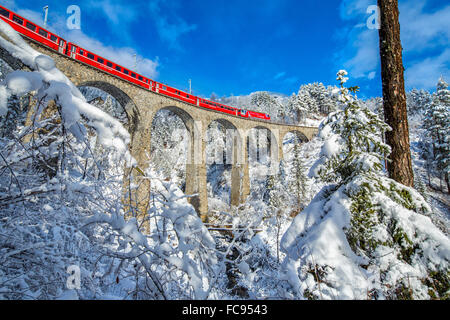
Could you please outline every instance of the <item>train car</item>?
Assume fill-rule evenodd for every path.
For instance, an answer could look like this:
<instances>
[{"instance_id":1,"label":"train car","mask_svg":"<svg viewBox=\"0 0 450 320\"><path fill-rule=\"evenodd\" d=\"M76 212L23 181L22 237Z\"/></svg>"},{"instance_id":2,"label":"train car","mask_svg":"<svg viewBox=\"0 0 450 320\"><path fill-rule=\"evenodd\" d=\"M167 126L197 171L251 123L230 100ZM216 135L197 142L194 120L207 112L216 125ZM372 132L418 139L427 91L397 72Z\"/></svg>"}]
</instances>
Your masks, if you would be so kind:
<instances>
[{"instance_id":1,"label":"train car","mask_svg":"<svg viewBox=\"0 0 450 320\"><path fill-rule=\"evenodd\" d=\"M270 116L267 114L262 113L254 111L247 110L248 114L249 117L261 119L266 120L270 120Z\"/></svg>"},{"instance_id":2,"label":"train car","mask_svg":"<svg viewBox=\"0 0 450 320\"><path fill-rule=\"evenodd\" d=\"M228 106L214 101L212 101L205 99L200 99L200 101L199 106L210 109L229 114L238 116L238 109L233 107Z\"/></svg>"},{"instance_id":3,"label":"train car","mask_svg":"<svg viewBox=\"0 0 450 320\"><path fill-rule=\"evenodd\" d=\"M65 54L67 44L66 40L47 30L11 11L0 5L0 18L6 22L15 30L29 38L38 42L54 50L58 51L63 54Z\"/></svg>"},{"instance_id":4,"label":"train car","mask_svg":"<svg viewBox=\"0 0 450 320\"><path fill-rule=\"evenodd\" d=\"M161 83L156 83L156 87L154 91L183 101L192 104L196 105L197 103L197 97L193 95Z\"/></svg>"},{"instance_id":5,"label":"train car","mask_svg":"<svg viewBox=\"0 0 450 320\"><path fill-rule=\"evenodd\" d=\"M249 114L247 110L245 109L239 109L238 111L238 115L241 117L248 118L249 116Z\"/></svg>"},{"instance_id":6,"label":"train car","mask_svg":"<svg viewBox=\"0 0 450 320\"><path fill-rule=\"evenodd\" d=\"M153 81L115 63L98 55L79 46L73 43L69 42L67 52L70 57L74 59L92 66L136 84L150 90Z\"/></svg>"}]
</instances>

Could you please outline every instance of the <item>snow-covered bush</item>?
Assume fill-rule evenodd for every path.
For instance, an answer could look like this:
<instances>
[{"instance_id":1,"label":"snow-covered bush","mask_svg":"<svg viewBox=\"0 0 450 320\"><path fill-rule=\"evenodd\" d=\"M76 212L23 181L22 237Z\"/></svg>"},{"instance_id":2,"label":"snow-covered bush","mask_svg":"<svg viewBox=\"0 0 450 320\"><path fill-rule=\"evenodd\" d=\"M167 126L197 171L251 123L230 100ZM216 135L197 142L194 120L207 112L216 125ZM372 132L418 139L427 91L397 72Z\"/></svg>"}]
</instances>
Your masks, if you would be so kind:
<instances>
[{"instance_id":1,"label":"snow-covered bush","mask_svg":"<svg viewBox=\"0 0 450 320\"><path fill-rule=\"evenodd\" d=\"M306 209L297 216L283 237L281 245L286 255L282 268L282 275L292 287L285 293L287 297L318 299L420 299L449 297L449 279L450 241L429 219L430 208L419 193L388 178L383 174L381 161L389 149L382 141L381 135L388 127L373 113L357 102L350 94L355 88L345 89L344 84L347 79L345 71L340 71L337 76L341 84L341 100L347 105L344 109L329 115L321 127L320 134L326 140L322 149L321 157L309 172L323 181L334 183L323 188L315 197Z\"/></svg>"},{"instance_id":2,"label":"snow-covered bush","mask_svg":"<svg viewBox=\"0 0 450 320\"><path fill-rule=\"evenodd\" d=\"M136 298L147 299L204 299L208 298L217 278L217 259L215 255L215 243L192 206L187 202L187 198L174 183L161 181L150 168L147 172L152 182L152 201L146 220L148 224L149 234L142 228L142 224L134 218L125 221L122 210L111 210L107 212L99 212L92 216L86 221L87 225L102 226L104 230L100 239L110 239L102 247L105 251L105 255L117 259L123 263L132 264L135 270Z\"/></svg>"},{"instance_id":3,"label":"snow-covered bush","mask_svg":"<svg viewBox=\"0 0 450 320\"><path fill-rule=\"evenodd\" d=\"M2 116L8 113L15 100L9 99L10 94L21 96L31 94L36 103L35 110L28 126L20 125L6 138L0 138L0 299L170 299L189 298L204 299L208 297L216 279L215 243L190 204L175 185L156 180L152 183L155 193L147 219L137 221L136 217L145 214L137 207L130 208L127 195L136 185L133 175L129 175L130 182L125 191L123 178L126 165L135 163L128 152L129 134L118 120L87 102L78 89L56 68L52 59L34 50L6 24L0 20L0 30L8 39L0 36L0 45L34 71L11 71L0 84ZM75 267L80 269L79 282L67 272ZM154 179L153 174L140 179ZM99 144L104 152L95 151ZM129 210L135 212L135 216L129 217ZM150 235L144 232L150 229Z\"/></svg>"}]
</instances>

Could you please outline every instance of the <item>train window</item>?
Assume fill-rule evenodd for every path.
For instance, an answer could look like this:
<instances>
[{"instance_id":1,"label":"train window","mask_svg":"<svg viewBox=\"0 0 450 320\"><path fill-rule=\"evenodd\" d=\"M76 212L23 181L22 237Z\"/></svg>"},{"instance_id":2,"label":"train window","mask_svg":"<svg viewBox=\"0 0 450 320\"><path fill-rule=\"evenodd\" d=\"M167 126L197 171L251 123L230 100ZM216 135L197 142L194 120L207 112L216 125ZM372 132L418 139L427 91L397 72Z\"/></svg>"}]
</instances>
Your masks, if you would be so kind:
<instances>
[{"instance_id":1,"label":"train window","mask_svg":"<svg viewBox=\"0 0 450 320\"><path fill-rule=\"evenodd\" d=\"M9 18L9 16L10 12L8 10L1 8L0 9L0 14L4 16Z\"/></svg>"},{"instance_id":2,"label":"train window","mask_svg":"<svg viewBox=\"0 0 450 320\"><path fill-rule=\"evenodd\" d=\"M48 35L47 31L43 30L44 29L39 29L38 33L44 37L47 37Z\"/></svg>"},{"instance_id":3,"label":"train window","mask_svg":"<svg viewBox=\"0 0 450 320\"><path fill-rule=\"evenodd\" d=\"M23 19L15 15L13 15L13 21L19 24L23 25Z\"/></svg>"},{"instance_id":4,"label":"train window","mask_svg":"<svg viewBox=\"0 0 450 320\"><path fill-rule=\"evenodd\" d=\"M99 57L97 57L97 61L102 64L104 63L104 59L103 59Z\"/></svg>"},{"instance_id":5,"label":"train window","mask_svg":"<svg viewBox=\"0 0 450 320\"><path fill-rule=\"evenodd\" d=\"M115 68L116 70L121 72L122 71L120 66L115 65L117 66Z\"/></svg>"},{"instance_id":6,"label":"train window","mask_svg":"<svg viewBox=\"0 0 450 320\"><path fill-rule=\"evenodd\" d=\"M81 49L80 48L79 53L80 55L84 55L84 51Z\"/></svg>"},{"instance_id":7,"label":"train window","mask_svg":"<svg viewBox=\"0 0 450 320\"><path fill-rule=\"evenodd\" d=\"M129 71L125 69L123 69L123 73L127 74L128 76L129 72Z\"/></svg>"},{"instance_id":8,"label":"train window","mask_svg":"<svg viewBox=\"0 0 450 320\"><path fill-rule=\"evenodd\" d=\"M107 61L106 64L107 66L112 68L113 66L113 64L111 62Z\"/></svg>"},{"instance_id":9,"label":"train window","mask_svg":"<svg viewBox=\"0 0 450 320\"><path fill-rule=\"evenodd\" d=\"M167 90L167 87L163 85L163 87L162 85L163 90Z\"/></svg>"},{"instance_id":10,"label":"train window","mask_svg":"<svg viewBox=\"0 0 450 320\"><path fill-rule=\"evenodd\" d=\"M142 81L143 81L143 80L142 76L139 76L138 79Z\"/></svg>"},{"instance_id":11,"label":"train window","mask_svg":"<svg viewBox=\"0 0 450 320\"><path fill-rule=\"evenodd\" d=\"M51 34L50 37L51 40L55 42L56 42L57 38L55 35Z\"/></svg>"},{"instance_id":12,"label":"train window","mask_svg":"<svg viewBox=\"0 0 450 320\"><path fill-rule=\"evenodd\" d=\"M31 30L34 31L36 31L36 26L33 24L27 21L26 23L26 27Z\"/></svg>"},{"instance_id":13,"label":"train window","mask_svg":"<svg viewBox=\"0 0 450 320\"><path fill-rule=\"evenodd\" d=\"M189 98L190 98L188 94L186 95L188 99Z\"/></svg>"},{"instance_id":14,"label":"train window","mask_svg":"<svg viewBox=\"0 0 450 320\"><path fill-rule=\"evenodd\" d=\"M59 40L59 44L61 47L64 43L64 40L62 39Z\"/></svg>"},{"instance_id":15,"label":"train window","mask_svg":"<svg viewBox=\"0 0 450 320\"><path fill-rule=\"evenodd\" d=\"M136 74L135 73L131 73L131 76L135 78L136 78Z\"/></svg>"},{"instance_id":16,"label":"train window","mask_svg":"<svg viewBox=\"0 0 450 320\"><path fill-rule=\"evenodd\" d=\"M93 60L95 59L93 58L95 58L93 54L89 53L87 53L87 57Z\"/></svg>"}]
</instances>

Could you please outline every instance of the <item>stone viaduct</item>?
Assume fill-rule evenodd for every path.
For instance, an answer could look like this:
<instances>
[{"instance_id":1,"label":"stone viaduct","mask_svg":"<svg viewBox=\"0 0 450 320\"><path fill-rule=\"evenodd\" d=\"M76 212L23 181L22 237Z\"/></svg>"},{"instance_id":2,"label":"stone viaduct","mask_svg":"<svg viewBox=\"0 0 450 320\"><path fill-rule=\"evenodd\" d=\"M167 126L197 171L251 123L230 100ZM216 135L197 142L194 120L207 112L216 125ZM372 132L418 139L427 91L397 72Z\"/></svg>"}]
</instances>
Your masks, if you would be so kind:
<instances>
[{"instance_id":1,"label":"stone viaduct","mask_svg":"<svg viewBox=\"0 0 450 320\"><path fill-rule=\"evenodd\" d=\"M140 168L145 170L150 152L152 122L156 113L160 110L166 109L172 111L181 118L190 134L191 143L188 152L186 168L186 194L197 194L190 200L198 212L203 218L208 212L207 187L207 168L205 159L206 131L212 122L217 121L227 129L233 129L235 134L233 138L232 175L230 205L237 205L245 200L250 191L249 165L247 144L250 130L255 129L265 129L269 132L271 145L270 151L271 159L278 163L283 157L282 143L286 134L292 132L298 135L304 141L309 141L317 132L317 128L282 124L263 120L247 119L195 106L173 98L151 91L61 54L37 43L30 39L26 39L33 48L53 58L58 68L78 87L83 86L95 87L111 95L121 104L128 118L127 128L132 138L130 147L131 153L137 161ZM5 61L17 69L17 61L1 48L0 57Z\"/></svg>"}]
</instances>

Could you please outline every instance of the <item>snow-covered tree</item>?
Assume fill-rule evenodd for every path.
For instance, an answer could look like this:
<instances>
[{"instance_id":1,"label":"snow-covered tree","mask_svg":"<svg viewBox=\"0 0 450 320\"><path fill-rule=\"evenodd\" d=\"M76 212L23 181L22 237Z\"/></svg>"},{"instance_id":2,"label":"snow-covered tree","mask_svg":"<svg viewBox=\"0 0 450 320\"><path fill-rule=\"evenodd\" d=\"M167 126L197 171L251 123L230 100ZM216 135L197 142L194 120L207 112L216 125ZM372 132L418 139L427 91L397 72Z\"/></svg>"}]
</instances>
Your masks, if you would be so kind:
<instances>
[{"instance_id":1,"label":"snow-covered tree","mask_svg":"<svg viewBox=\"0 0 450 320\"><path fill-rule=\"evenodd\" d=\"M388 130L388 126L375 114L353 97L350 93L358 91L357 87L348 88L343 87L347 79L343 70L338 75L341 87L340 100L347 106L342 110L330 114L321 124L321 135L327 135L329 130L334 133L326 140L322 153L322 157L315 165L316 173L320 176L322 180L330 182L341 182L348 178L351 174L360 170L365 170L370 171L374 169L381 170L381 155L385 153L389 153L389 148L382 140L383 133Z\"/></svg>"},{"instance_id":2,"label":"snow-covered tree","mask_svg":"<svg viewBox=\"0 0 450 320\"><path fill-rule=\"evenodd\" d=\"M430 93L429 92L422 89L418 90L414 88L409 92L406 94L407 100L408 115L413 115L422 113L427 109L429 105L432 101L432 97Z\"/></svg>"},{"instance_id":3,"label":"snow-covered tree","mask_svg":"<svg viewBox=\"0 0 450 320\"><path fill-rule=\"evenodd\" d=\"M129 134L118 120L87 102L79 90L56 68L53 60L32 49L4 22L0 20L0 30L8 35L9 41L0 36L0 44L22 60L33 72L12 70L0 84L0 91L4 94L0 108L4 115L9 110L8 97L12 94L23 96L35 91L36 111L29 126L19 125L8 138L0 137L0 263L0 299L131 299L207 299L217 281L216 272L215 243L193 208L178 187L155 178L150 170L145 174L137 167L132 168L144 176L139 179L153 179L153 200L147 213L132 203L130 195L140 186L135 175L128 175L130 183L123 187L124 168L136 164L128 152ZM96 171L105 169L102 164L108 162L115 172L107 171L100 180ZM92 151L97 139L105 151L99 155ZM69 272L80 271L71 277ZM107 157L102 161L97 157Z\"/></svg>"},{"instance_id":4,"label":"snow-covered tree","mask_svg":"<svg viewBox=\"0 0 450 320\"><path fill-rule=\"evenodd\" d=\"M272 95L265 91L261 92L257 92L251 95L251 105L256 106L255 111L257 111L265 113L270 114L273 119L278 119L282 120L285 116L285 112L283 104L278 101L276 97ZM276 112L276 114L273 113Z\"/></svg>"},{"instance_id":5,"label":"snow-covered tree","mask_svg":"<svg viewBox=\"0 0 450 320\"><path fill-rule=\"evenodd\" d=\"M175 114L168 110L162 110L157 112L152 123L151 152L152 165L155 171L159 173L161 178L167 179L169 178L181 186L185 176L186 155L189 136L186 128L182 120Z\"/></svg>"},{"instance_id":6,"label":"snow-covered tree","mask_svg":"<svg viewBox=\"0 0 450 320\"><path fill-rule=\"evenodd\" d=\"M331 183L320 191L305 210L296 217L283 237L281 246L286 255L282 268L283 275L290 285L286 293L286 297L303 297L311 299L395 299L448 297L449 281L450 241L431 221L426 215L431 213L431 209L418 192L386 177L382 171L381 159L388 148L379 135L389 128L377 116L355 100L350 93L358 88L344 88L347 79L345 71L338 71L338 77L341 87L340 99L346 106L343 110L330 114L320 127L320 134L325 140L320 158L309 172L323 181Z\"/></svg>"},{"instance_id":7,"label":"snow-covered tree","mask_svg":"<svg viewBox=\"0 0 450 320\"><path fill-rule=\"evenodd\" d=\"M437 90L431 103L425 113L424 126L432 143L434 158L434 166L446 182L448 191L450 194L450 183L449 179L450 163L450 140L449 136L450 128L450 90L448 90L448 85L441 76L437 86Z\"/></svg>"},{"instance_id":8,"label":"snow-covered tree","mask_svg":"<svg viewBox=\"0 0 450 320\"><path fill-rule=\"evenodd\" d=\"M304 109L308 111L307 112L308 117L311 117L319 112L319 108L318 103L314 96L313 96L312 92L314 93L312 89L312 85L302 85L299 90L298 94L297 94L299 101L300 107L301 105L300 109Z\"/></svg>"},{"instance_id":9,"label":"snow-covered tree","mask_svg":"<svg viewBox=\"0 0 450 320\"><path fill-rule=\"evenodd\" d=\"M289 190L291 194L295 195L295 201L297 205L297 210L299 211L303 209L303 205L306 203L305 199L307 191L307 182L308 178L305 173L305 167L303 161L300 156L299 147L300 149L299 141L296 140L292 151L293 153L292 164L291 171L292 179L289 183Z\"/></svg>"}]
</instances>

